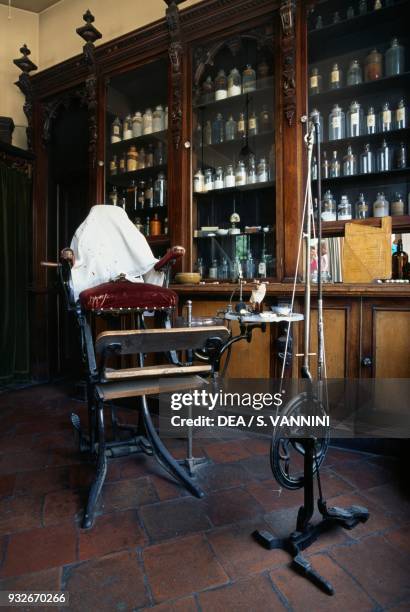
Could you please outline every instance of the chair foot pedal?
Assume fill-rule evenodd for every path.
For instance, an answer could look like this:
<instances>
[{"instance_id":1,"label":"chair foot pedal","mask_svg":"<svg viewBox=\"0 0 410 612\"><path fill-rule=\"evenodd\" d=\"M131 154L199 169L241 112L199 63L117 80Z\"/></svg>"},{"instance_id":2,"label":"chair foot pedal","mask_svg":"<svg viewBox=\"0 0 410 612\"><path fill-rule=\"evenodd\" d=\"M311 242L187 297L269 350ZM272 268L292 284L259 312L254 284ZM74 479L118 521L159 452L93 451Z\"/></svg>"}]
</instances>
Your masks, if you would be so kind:
<instances>
[{"instance_id":1,"label":"chair foot pedal","mask_svg":"<svg viewBox=\"0 0 410 612\"><path fill-rule=\"evenodd\" d=\"M275 549L285 549L285 543L283 539L275 537L269 532L265 530L255 530L252 534L253 538L261 545L266 549L270 550Z\"/></svg>"},{"instance_id":2,"label":"chair foot pedal","mask_svg":"<svg viewBox=\"0 0 410 612\"><path fill-rule=\"evenodd\" d=\"M319 588L325 593L329 595L333 595L334 591L333 586L315 570L307 559L299 554L294 557L292 561L292 565L296 571L306 578Z\"/></svg>"},{"instance_id":3,"label":"chair foot pedal","mask_svg":"<svg viewBox=\"0 0 410 612\"><path fill-rule=\"evenodd\" d=\"M361 522L363 523L367 521L369 517L369 511L365 507L359 506L351 506L347 508L335 507L326 508L325 514L323 515L325 520L329 520L339 524L346 529L352 529Z\"/></svg>"},{"instance_id":4,"label":"chair foot pedal","mask_svg":"<svg viewBox=\"0 0 410 612\"><path fill-rule=\"evenodd\" d=\"M82 432L80 417L76 413L72 413L70 419L76 435L77 437L78 445L80 452L88 452L91 450L89 437Z\"/></svg>"}]
</instances>

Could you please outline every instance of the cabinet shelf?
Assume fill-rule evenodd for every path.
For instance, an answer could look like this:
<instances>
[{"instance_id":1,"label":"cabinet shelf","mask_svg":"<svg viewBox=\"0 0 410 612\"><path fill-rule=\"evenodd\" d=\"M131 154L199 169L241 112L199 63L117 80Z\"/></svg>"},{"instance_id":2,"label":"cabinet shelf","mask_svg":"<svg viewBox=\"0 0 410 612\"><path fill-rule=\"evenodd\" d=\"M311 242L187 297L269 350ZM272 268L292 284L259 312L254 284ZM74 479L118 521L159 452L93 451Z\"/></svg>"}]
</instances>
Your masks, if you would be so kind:
<instances>
[{"instance_id":1,"label":"cabinet shelf","mask_svg":"<svg viewBox=\"0 0 410 612\"><path fill-rule=\"evenodd\" d=\"M257 98L262 97L268 93L273 93L274 89L272 77L257 81L257 87L254 91L247 93L242 93L235 96L231 96L220 100L210 99L212 100L199 100L193 107L198 110L213 109L220 109L224 107L232 107L239 103L246 104L246 99Z\"/></svg>"},{"instance_id":2,"label":"cabinet shelf","mask_svg":"<svg viewBox=\"0 0 410 612\"><path fill-rule=\"evenodd\" d=\"M112 185L120 186L124 187L128 186L132 180L143 180L146 178L152 178L156 176L160 171L165 172L168 166L164 165L161 165L159 166L154 166L138 170L110 176L107 178L107 182Z\"/></svg>"},{"instance_id":3,"label":"cabinet shelf","mask_svg":"<svg viewBox=\"0 0 410 612\"><path fill-rule=\"evenodd\" d=\"M215 194L221 194L234 193L244 191L249 191L266 189L271 188L275 186L275 181L268 181L266 182L256 183L239 186L223 188L221 189L215 189L205 192L194 192L194 196L198 196L201 198L209 197Z\"/></svg>"},{"instance_id":4,"label":"cabinet shelf","mask_svg":"<svg viewBox=\"0 0 410 612\"><path fill-rule=\"evenodd\" d=\"M260 231L256 232L243 232L236 234L231 234L221 235L216 233L210 234L206 236L194 236L194 240L206 240L211 238L228 239L239 237L248 236L264 236L262 235L268 236L272 235L274 232L272 229L267 232Z\"/></svg>"},{"instance_id":5,"label":"cabinet shelf","mask_svg":"<svg viewBox=\"0 0 410 612\"><path fill-rule=\"evenodd\" d=\"M348 99L350 101L358 97L366 95L371 95L389 89L389 96L392 89L396 89L400 88L407 89L410 85L410 72L408 71L401 74L382 78L377 80L365 82L355 85L346 86L332 90L327 90L323 92L309 95L310 109L314 108L320 105L333 103Z\"/></svg>"},{"instance_id":6,"label":"cabinet shelf","mask_svg":"<svg viewBox=\"0 0 410 612\"><path fill-rule=\"evenodd\" d=\"M167 143L168 134L168 130L164 130L162 131L154 132L150 134L143 135L124 140L114 143L109 143L108 147L111 153L115 154L129 148L132 145L138 146L142 146L150 144L157 144L159 141L165 144Z\"/></svg>"},{"instance_id":7,"label":"cabinet shelf","mask_svg":"<svg viewBox=\"0 0 410 612\"><path fill-rule=\"evenodd\" d=\"M349 176L343 176L328 178L322 178L322 183L326 184L335 182L336 183L348 184L352 184L356 183L359 178L361 182L375 181L373 180L379 178L382 180L389 177L402 176L410 175L410 166L402 169L394 169L387 172L379 172L363 174L357 174ZM317 183L316 178L312 183Z\"/></svg>"},{"instance_id":8,"label":"cabinet shelf","mask_svg":"<svg viewBox=\"0 0 410 612\"><path fill-rule=\"evenodd\" d=\"M155 236L150 236L146 237L147 241L150 245L157 246L165 246L170 244L170 239L168 235L166 234L163 234Z\"/></svg>"},{"instance_id":9,"label":"cabinet shelf","mask_svg":"<svg viewBox=\"0 0 410 612\"><path fill-rule=\"evenodd\" d=\"M322 222L322 232L324 237L330 237L343 236L346 223L354 223L374 227L380 227L381 222L381 218L370 217L372 218L359 220L355 219L348 221L327 221ZM392 217L392 231L396 233L410 232L410 215L400 216Z\"/></svg>"},{"instance_id":10,"label":"cabinet shelf","mask_svg":"<svg viewBox=\"0 0 410 612\"><path fill-rule=\"evenodd\" d=\"M198 152L199 154L202 150L207 152L212 150L217 151L222 151L231 148L238 148L238 146L246 146L246 138L237 138L232 140L226 140L222 142L213 144L205 144L198 148ZM248 136L248 144L250 144L250 148L256 148L258 143L265 140L269 140L270 144L274 144L274 130L266 130L252 136Z\"/></svg>"},{"instance_id":11,"label":"cabinet shelf","mask_svg":"<svg viewBox=\"0 0 410 612\"><path fill-rule=\"evenodd\" d=\"M405 128L401 129L398 129L385 132L378 132L374 134L368 134L352 137L348 137L341 139L321 142L322 149L332 149L344 147L370 143L380 141L380 143L383 139L390 140L399 141L402 139L408 139L410 135L410 128Z\"/></svg>"}]
</instances>

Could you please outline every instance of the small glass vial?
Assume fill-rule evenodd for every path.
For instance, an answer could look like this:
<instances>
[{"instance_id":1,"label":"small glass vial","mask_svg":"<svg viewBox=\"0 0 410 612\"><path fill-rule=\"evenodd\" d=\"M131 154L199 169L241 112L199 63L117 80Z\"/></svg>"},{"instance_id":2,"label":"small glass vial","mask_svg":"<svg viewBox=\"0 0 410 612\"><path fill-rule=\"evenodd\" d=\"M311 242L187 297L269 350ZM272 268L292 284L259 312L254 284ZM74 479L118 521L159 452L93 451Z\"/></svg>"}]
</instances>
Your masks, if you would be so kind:
<instances>
[{"instance_id":1,"label":"small glass vial","mask_svg":"<svg viewBox=\"0 0 410 612\"><path fill-rule=\"evenodd\" d=\"M375 112L374 107L369 107L366 117L365 126L365 130L366 134L375 134L377 131L377 116Z\"/></svg>"},{"instance_id":2,"label":"small glass vial","mask_svg":"<svg viewBox=\"0 0 410 612\"><path fill-rule=\"evenodd\" d=\"M127 172L132 172L137 170L138 166L138 154L135 146L130 146L127 153Z\"/></svg>"},{"instance_id":3,"label":"small glass vial","mask_svg":"<svg viewBox=\"0 0 410 612\"><path fill-rule=\"evenodd\" d=\"M347 10L346 14L346 18L349 19L350 19L354 18L355 14L354 9L354 7L350 5Z\"/></svg>"},{"instance_id":4,"label":"small glass vial","mask_svg":"<svg viewBox=\"0 0 410 612\"><path fill-rule=\"evenodd\" d=\"M143 148L141 148L138 153L138 169L145 169L146 165L146 160L145 149Z\"/></svg>"},{"instance_id":5,"label":"small glass vial","mask_svg":"<svg viewBox=\"0 0 410 612\"><path fill-rule=\"evenodd\" d=\"M366 58L365 63L365 81L367 82L377 80L383 77L383 57L381 53L377 49L373 49Z\"/></svg>"},{"instance_id":6,"label":"small glass vial","mask_svg":"<svg viewBox=\"0 0 410 612\"><path fill-rule=\"evenodd\" d=\"M265 158L261 158L257 166L257 181L260 182L266 182L269 180L268 171L268 166Z\"/></svg>"},{"instance_id":7,"label":"small glass vial","mask_svg":"<svg viewBox=\"0 0 410 612\"><path fill-rule=\"evenodd\" d=\"M135 226L142 234L143 232L143 225L140 217L137 217L135 220Z\"/></svg>"},{"instance_id":8,"label":"small glass vial","mask_svg":"<svg viewBox=\"0 0 410 612\"><path fill-rule=\"evenodd\" d=\"M111 191L108 196L110 204L116 206L118 202L118 198L117 187L115 186L114 185Z\"/></svg>"},{"instance_id":9,"label":"small glass vial","mask_svg":"<svg viewBox=\"0 0 410 612\"><path fill-rule=\"evenodd\" d=\"M365 144L364 149L360 156L360 173L365 174L374 173L376 170L374 160L374 155L371 149L370 144Z\"/></svg>"},{"instance_id":10,"label":"small glass vial","mask_svg":"<svg viewBox=\"0 0 410 612\"><path fill-rule=\"evenodd\" d=\"M226 139L228 141L235 140L237 137L237 124L232 115L230 115L228 120L225 125L225 129Z\"/></svg>"},{"instance_id":11,"label":"small glass vial","mask_svg":"<svg viewBox=\"0 0 410 612\"><path fill-rule=\"evenodd\" d=\"M239 161L236 168L235 177L235 182L236 186L239 186L246 185L247 179L247 174L244 162L243 161Z\"/></svg>"},{"instance_id":12,"label":"small glass vial","mask_svg":"<svg viewBox=\"0 0 410 612\"><path fill-rule=\"evenodd\" d=\"M386 199L383 192L378 192L376 199L373 204L373 217L383 217L389 215L389 203Z\"/></svg>"},{"instance_id":13,"label":"small glass vial","mask_svg":"<svg viewBox=\"0 0 410 612\"><path fill-rule=\"evenodd\" d=\"M197 193L202 193L204 190L204 176L201 170L202 169L198 169L194 176L194 192Z\"/></svg>"},{"instance_id":14,"label":"small glass vial","mask_svg":"<svg viewBox=\"0 0 410 612\"><path fill-rule=\"evenodd\" d=\"M118 166L117 157L115 154L112 159L110 161L109 168L109 172L111 176L114 176L118 174Z\"/></svg>"},{"instance_id":15,"label":"small glass vial","mask_svg":"<svg viewBox=\"0 0 410 612\"><path fill-rule=\"evenodd\" d=\"M218 263L217 259L213 259L211 265L209 269L208 275L210 279L216 280L218 277Z\"/></svg>"},{"instance_id":16,"label":"small glass vial","mask_svg":"<svg viewBox=\"0 0 410 612\"><path fill-rule=\"evenodd\" d=\"M401 99L398 104L395 115L395 125L396 129L402 129L406 128L408 124L407 117L408 115L404 99Z\"/></svg>"},{"instance_id":17,"label":"small glass vial","mask_svg":"<svg viewBox=\"0 0 410 612\"><path fill-rule=\"evenodd\" d=\"M218 166L216 169L215 176L214 185L214 189L223 189L224 187L224 175L222 166Z\"/></svg>"},{"instance_id":18,"label":"small glass vial","mask_svg":"<svg viewBox=\"0 0 410 612\"><path fill-rule=\"evenodd\" d=\"M391 43L391 47L386 51L385 56L385 62L386 76L392 76L400 74L404 72L404 63L405 59L404 48L399 42L397 38L394 38Z\"/></svg>"},{"instance_id":19,"label":"small glass vial","mask_svg":"<svg viewBox=\"0 0 410 612\"><path fill-rule=\"evenodd\" d=\"M367 13L367 0L360 0L359 5L359 15L363 15Z\"/></svg>"},{"instance_id":20,"label":"small glass vial","mask_svg":"<svg viewBox=\"0 0 410 612\"><path fill-rule=\"evenodd\" d=\"M155 213L153 218L150 222L150 235L152 236L156 236L161 235L162 231L161 222L158 216L158 213Z\"/></svg>"},{"instance_id":21,"label":"small glass vial","mask_svg":"<svg viewBox=\"0 0 410 612\"><path fill-rule=\"evenodd\" d=\"M391 204L390 212L391 216L403 216L405 213L405 205L402 196L398 193L396 193L394 198Z\"/></svg>"},{"instance_id":22,"label":"small glass vial","mask_svg":"<svg viewBox=\"0 0 410 612\"><path fill-rule=\"evenodd\" d=\"M202 85L202 94L204 97L205 101L211 100L213 99L215 90L213 81L211 76L207 76L205 80Z\"/></svg>"},{"instance_id":23,"label":"small glass vial","mask_svg":"<svg viewBox=\"0 0 410 612\"><path fill-rule=\"evenodd\" d=\"M377 151L377 168L378 172L384 172L392 170L391 150L389 146L387 145L386 140L383 140L381 148Z\"/></svg>"},{"instance_id":24,"label":"small glass vial","mask_svg":"<svg viewBox=\"0 0 410 612\"><path fill-rule=\"evenodd\" d=\"M153 130L153 120L152 111L149 107L145 112L143 116L143 133L144 135L151 134Z\"/></svg>"},{"instance_id":25,"label":"small glass vial","mask_svg":"<svg viewBox=\"0 0 410 612\"><path fill-rule=\"evenodd\" d=\"M352 208L348 198L347 195L342 195L341 198L337 211L337 216L338 220L348 220L352 219Z\"/></svg>"},{"instance_id":26,"label":"small glass vial","mask_svg":"<svg viewBox=\"0 0 410 612\"><path fill-rule=\"evenodd\" d=\"M344 156L343 165L343 176L352 176L357 174L357 160L356 155L353 154L351 146L348 146L346 155Z\"/></svg>"},{"instance_id":27,"label":"small glass vial","mask_svg":"<svg viewBox=\"0 0 410 612\"><path fill-rule=\"evenodd\" d=\"M146 183L145 189L145 193L144 197L145 201L145 206L148 208L153 208L154 196L153 182L150 178Z\"/></svg>"},{"instance_id":28,"label":"small glass vial","mask_svg":"<svg viewBox=\"0 0 410 612\"><path fill-rule=\"evenodd\" d=\"M157 206L162 207L166 205L166 178L164 173L159 173L154 183L154 205Z\"/></svg>"},{"instance_id":29,"label":"small glass vial","mask_svg":"<svg viewBox=\"0 0 410 612\"><path fill-rule=\"evenodd\" d=\"M145 181L140 181L138 185L137 198L138 207L141 211L145 209Z\"/></svg>"},{"instance_id":30,"label":"small glass vial","mask_svg":"<svg viewBox=\"0 0 410 612\"><path fill-rule=\"evenodd\" d=\"M201 278L204 278L205 276L206 271L204 262L202 258L200 257L199 257L196 264L196 268L198 273L200 274Z\"/></svg>"},{"instance_id":31,"label":"small glass vial","mask_svg":"<svg viewBox=\"0 0 410 612\"><path fill-rule=\"evenodd\" d=\"M165 156L163 142L159 141L156 146L154 152L154 165L157 166L165 164L166 159Z\"/></svg>"},{"instance_id":32,"label":"small glass vial","mask_svg":"<svg viewBox=\"0 0 410 612\"><path fill-rule=\"evenodd\" d=\"M323 26L323 19L321 15L319 15L316 20L315 27L316 30L318 30L322 28Z\"/></svg>"},{"instance_id":33,"label":"small glass vial","mask_svg":"<svg viewBox=\"0 0 410 612\"><path fill-rule=\"evenodd\" d=\"M222 114L218 113L212 125L212 144L218 144L224 142L224 124Z\"/></svg>"},{"instance_id":34,"label":"small glass vial","mask_svg":"<svg viewBox=\"0 0 410 612\"><path fill-rule=\"evenodd\" d=\"M334 63L331 70L330 75L329 84L329 88L333 90L342 87L342 77L343 75L338 63Z\"/></svg>"},{"instance_id":35,"label":"small glass vial","mask_svg":"<svg viewBox=\"0 0 410 612\"><path fill-rule=\"evenodd\" d=\"M155 109L152 116L152 131L154 132L163 131L165 127L164 116L164 111L162 105L158 105Z\"/></svg>"},{"instance_id":36,"label":"small glass vial","mask_svg":"<svg viewBox=\"0 0 410 612\"><path fill-rule=\"evenodd\" d=\"M396 154L396 162L395 167L398 169L403 169L407 168L407 148L406 143L402 142L397 149Z\"/></svg>"},{"instance_id":37,"label":"small glass vial","mask_svg":"<svg viewBox=\"0 0 410 612\"><path fill-rule=\"evenodd\" d=\"M320 93L322 88L321 86L322 84L322 76L321 76L317 67L316 67L312 69L311 75L309 81L309 93L312 95Z\"/></svg>"},{"instance_id":38,"label":"small glass vial","mask_svg":"<svg viewBox=\"0 0 410 612\"><path fill-rule=\"evenodd\" d=\"M393 118L392 116L393 114L390 108L389 102L385 102L382 109L381 113L380 118L381 131L384 132L391 131L393 128Z\"/></svg>"},{"instance_id":39,"label":"small glass vial","mask_svg":"<svg viewBox=\"0 0 410 612\"><path fill-rule=\"evenodd\" d=\"M249 136L254 136L258 134L258 120L256 114L252 111L249 116L248 123L248 132Z\"/></svg>"},{"instance_id":40,"label":"small glass vial","mask_svg":"<svg viewBox=\"0 0 410 612\"><path fill-rule=\"evenodd\" d=\"M321 217L323 221L332 221L336 220L336 203L330 190L327 190L324 195L322 206L322 210Z\"/></svg>"},{"instance_id":41,"label":"small glass vial","mask_svg":"<svg viewBox=\"0 0 410 612\"><path fill-rule=\"evenodd\" d=\"M249 63L243 71L242 76L242 89L243 93L249 93L256 90L256 72Z\"/></svg>"},{"instance_id":42,"label":"small glass vial","mask_svg":"<svg viewBox=\"0 0 410 612\"><path fill-rule=\"evenodd\" d=\"M212 169L209 168L205 170L204 177L204 191L206 192L210 191L214 189L214 185L213 174Z\"/></svg>"},{"instance_id":43,"label":"small glass vial","mask_svg":"<svg viewBox=\"0 0 410 612\"><path fill-rule=\"evenodd\" d=\"M132 119L131 115L127 115L123 123L123 140L125 140L129 139L133 137L132 120Z\"/></svg>"},{"instance_id":44,"label":"small glass vial","mask_svg":"<svg viewBox=\"0 0 410 612\"><path fill-rule=\"evenodd\" d=\"M345 136L345 114L342 109L338 104L335 104L329 116L329 141L343 139Z\"/></svg>"},{"instance_id":45,"label":"small glass vial","mask_svg":"<svg viewBox=\"0 0 410 612\"><path fill-rule=\"evenodd\" d=\"M374 3L374 11L379 10L383 8L383 5L381 0L375 0Z\"/></svg>"},{"instance_id":46,"label":"small glass vial","mask_svg":"<svg viewBox=\"0 0 410 612\"><path fill-rule=\"evenodd\" d=\"M119 173L122 174L126 172L127 164L126 157L124 153L120 158L119 163Z\"/></svg>"},{"instance_id":47,"label":"small glass vial","mask_svg":"<svg viewBox=\"0 0 410 612\"><path fill-rule=\"evenodd\" d=\"M142 135L142 116L140 112L135 112L133 117L132 120L132 131L133 137L138 137Z\"/></svg>"},{"instance_id":48,"label":"small glass vial","mask_svg":"<svg viewBox=\"0 0 410 612\"><path fill-rule=\"evenodd\" d=\"M148 146L145 158L145 166L148 168L153 167L154 163L154 152L152 143L151 142Z\"/></svg>"},{"instance_id":49,"label":"small glass vial","mask_svg":"<svg viewBox=\"0 0 410 612\"><path fill-rule=\"evenodd\" d=\"M311 167L311 179L313 180L317 180L318 174L317 158L314 155L312 160Z\"/></svg>"},{"instance_id":50,"label":"small glass vial","mask_svg":"<svg viewBox=\"0 0 410 612\"><path fill-rule=\"evenodd\" d=\"M333 19L332 23L335 24L339 23L341 20L340 15L338 11L335 11L333 15Z\"/></svg>"},{"instance_id":51,"label":"small glass vial","mask_svg":"<svg viewBox=\"0 0 410 612\"><path fill-rule=\"evenodd\" d=\"M226 168L224 176L224 187L227 188L235 187L235 175L232 164L228 164Z\"/></svg>"},{"instance_id":52,"label":"small glass vial","mask_svg":"<svg viewBox=\"0 0 410 612\"><path fill-rule=\"evenodd\" d=\"M255 263L252 254L253 253L249 250L248 249L247 257L244 268L245 268L245 277L249 279L253 279L255 276Z\"/></svg>"},{"instance_id":53,"label":"small glass vial","mask_svg":"<svg viewBox=\"0 0 410 612\"><path fill-rule=\"evenodd\" d=\"M322 169L322 179L326 179L330 177L330 164L328 158L327 160L327 155L326 151L323 152Z\"/></svg>"},{"instance_id":54,"label":"small glass vial","mask_svg":"<svg viewBox=\"0 0 410 612\"><path fill-rule=\"evenodd\" d=\"M229 276L229 266L228 261L225 257L224 259L223 257L221 265L219 267L218 274L218 278L221 280L228 280Z\"/></svg>"},{"instance_id":55,"label":"small glass vial","mask_svg":"<svg viewBox=\"0 0 410 612\"><path fill-rule=\"evenodd\" d=\"M260 113L259 120L259 124L261 132L268 131L272 128L272 125L271 116L267 106L265 105L264 105L261 112Z\"/></svg>"},{"instance_id":56,"label":"small glass vial","mask_svg":"<svg viewBox=\"0 0 410 612\"><path fill-rule=\"evenodd\" d=\"M363 193L360 193L359 197L355 204L355 218L358 219L364 219L369 218L370 214L369 207L368 203L366 201Z\"/></svg>"},{"instance_id":57,"label":"small glass vial","mask_svg":"<svg viewBox=\"0 0 410 612\"><path fill-rule=\"evenodd\" d=\"M359 102L355 101L350 104L349 110L347 114L347 137L355 137L359 136L363 134L363 121L364 113Z\"/></svg>"},{"instance_id":58,"label":"small glass vial","mask_svg":"<svg viewBox=\"0 0 410 612\"><path fill-rule=\"evenodd\" d=\"M330 165L330 176L331 178L335 178L340 177L340 163L337 156L337 151L333 151L331 164Z\"/></svg>"},{"instance_id":59,"label":"small glass vial","mask_svg":"<svg viewBox=\"0 0 410 612\"><path fill-rule=\"evenodd\" d=\"M227 89L227 78L224 70L222 68L218 73L215 82L215 100L221 100L227 98L228 94Z\"/></svg>"},{"instance_id":60,"label":"small glass vial","mask_svg":"<svg viewBox=\"0 0 410 612\"><path fill-rule=\"evenodd\" d=\"M204 144L207 145L211 145L212 143L212 129L211 120L207 120L204 129Z\"/></svg>"},{"instance_id":61,"label":"small glass vial","mask_svg":"<svg viewBox=\"0 0 410 612\"><path fill-rule=\"evenodd\" d=\"M244 113L240 113L239 118L237 124L237 132L238 138L245 138L246 136L246 129L245 118Z\"/></svg>"},{"instance_id":62,"label":"small glass vial","mask_svg":"<svg viewBox=\"0 0 410 612\"><path fill-rule=\"evenodd\" d=\"M347 74L346 82L347 86L352 86L360 84L363 80L362 75L362 70L359 63L357 59L351 61Z\"/></svg>"},{"instance_id":63,"label":"small glass vial","mask_svg":"<svg viewBox=\"0 0 410 612\"><path fill-rule=\"evenodd\" d=\"M121 141L122 139L121 134L122 126L120 118L116 116L111 126L111 143L116 143Z\"/></svg>"},{"instance_id":64,"label":"small glass vial","mask_svg":"<svg viewBox=\"0 0 410 612\"><path fill-rule=\"evenodd\" d=\"M255 157L252 153L249 157L248 162L248 166L247 183L249 184L253 184L257 182L257 174Z\"/></svg>"},{"instance_id":65,"label":"small glass vial","mask_svg":"<svg viewBox=\"0 0 410 612\"><path fill-rule=\"evenodd\" d=\"M227 81L227 96L230 97L240 95L242 90L241 85L241 77L239 72L237 68L233 68L230 72Z\"/></svg>"}]
</instances>

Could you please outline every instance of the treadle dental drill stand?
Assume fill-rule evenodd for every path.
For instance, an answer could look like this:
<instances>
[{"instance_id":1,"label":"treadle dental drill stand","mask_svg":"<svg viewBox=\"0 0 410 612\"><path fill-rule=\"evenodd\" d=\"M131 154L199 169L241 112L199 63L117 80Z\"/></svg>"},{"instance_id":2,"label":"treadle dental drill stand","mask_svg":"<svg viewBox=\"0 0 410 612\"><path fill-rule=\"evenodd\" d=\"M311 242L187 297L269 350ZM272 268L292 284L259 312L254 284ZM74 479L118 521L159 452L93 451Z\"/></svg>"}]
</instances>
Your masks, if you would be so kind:
<instances>
[{"instance_id":1,"label":"treadle dental drill stand","mask_svg":"<svg viewBox=\"0 0 410 612\"><path fill-rule=\"evenodd\" d=\"M253 535L257 542L268 549L284 549L293 557L292 567L330 596L334 594L333 586L313 568L309 560L302 555L302 551L309 547L323 533L337 526L341 526L346 529L353 529L358 523L367 521L369 513L365 507L353 506L348 508L328 507L323 495L320 477L320 466L325 457L329 442L330 433L327 428L324 439L312 436L297 438L284 437L276 429L273 434L271 446L271 464L274 476L281 486L291 490L304 488L304 501L298 512L295 531L285 538L276 538L268 531L255 531ZM321 252L322 227L321 218L321 168L319 162L317 186L318 212L317 217L318 267L317 305L318 311L317 395L312 388L294 398L284 407L283 415L290 416L301 414L315 413L327 414L327 398L323 314L323 306ZM294 285L294 294L303 238L303 230L306 220L306 255L304 320L305 318L303 364L301 370L301 378L313 381L309 366L310 348L310 314L311 310L310 279L310 255L312 220L313 212L310 173L313 145L315 141L317 159L321 160L320 143L320 127L318 115L312 115L306 139L308 151L308 172L307 183ZM297 452L304 457L303 475L290 475L291 452ZM314 513L314 478L316 474L318 485L318 509L323 519L314 526L310 522ZM281 377L284 377L289 334L289 324Z\"/></svg>"}]
</instances>

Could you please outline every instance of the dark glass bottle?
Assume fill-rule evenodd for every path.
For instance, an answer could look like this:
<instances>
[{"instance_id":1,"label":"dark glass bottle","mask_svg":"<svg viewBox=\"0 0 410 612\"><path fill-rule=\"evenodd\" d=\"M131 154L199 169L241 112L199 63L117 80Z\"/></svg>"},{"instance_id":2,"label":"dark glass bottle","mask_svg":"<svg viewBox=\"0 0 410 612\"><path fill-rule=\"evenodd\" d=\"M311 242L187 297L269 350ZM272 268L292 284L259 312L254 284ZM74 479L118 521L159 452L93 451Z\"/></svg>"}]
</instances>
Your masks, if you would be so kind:
<instances>
[{"instance_id":1,"label":"dark glass bottle","mask_svg":"<svg viewBox=\"0 0 410 612\"><path fill-rule=\"evenodd\" d=\"M407 271L408 257L407 253L403 251L402 239L398 239L397 244L397 248L396 252L392 256L392 278L399 280L406 279L407 275Z\"/></svg>"}]
</instances>

